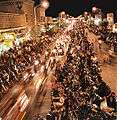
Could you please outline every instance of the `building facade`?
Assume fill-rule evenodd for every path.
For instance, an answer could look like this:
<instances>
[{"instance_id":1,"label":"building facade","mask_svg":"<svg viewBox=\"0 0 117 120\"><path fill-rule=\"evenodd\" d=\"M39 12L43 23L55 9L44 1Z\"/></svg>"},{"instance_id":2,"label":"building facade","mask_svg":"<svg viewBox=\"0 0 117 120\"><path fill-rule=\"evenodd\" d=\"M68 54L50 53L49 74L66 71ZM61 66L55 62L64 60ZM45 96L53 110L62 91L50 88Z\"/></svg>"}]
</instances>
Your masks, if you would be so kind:
<instances>
[{"instance_id":1,"label":"building facade","mask_svg":"<svg viewBox=\"0 0 117 120\"><path fill-rule=\"evenodd\" d=\"M26 26L26 24L25 15L23 14L18 14L6 13L0 12L0 29L3 29L8 28L6 29L10 28L14 28Z\"/></svg>"},{"instance_id":2,"label":"building facade","mask_svg":"<svg viewBox=\"0 0 117 120\"><path fill-rule=\"evenodd\" d=\"M3 0L5 1L0 1L0 17L1 19L0 28L2 28L2 24L3 24L3 28L8 27L8 28L10 27L12 28L20 26L33 26L34 24L34 2L31 0ZM5 24L6 21L6 26Z\"/></svg>"}]
</instances>

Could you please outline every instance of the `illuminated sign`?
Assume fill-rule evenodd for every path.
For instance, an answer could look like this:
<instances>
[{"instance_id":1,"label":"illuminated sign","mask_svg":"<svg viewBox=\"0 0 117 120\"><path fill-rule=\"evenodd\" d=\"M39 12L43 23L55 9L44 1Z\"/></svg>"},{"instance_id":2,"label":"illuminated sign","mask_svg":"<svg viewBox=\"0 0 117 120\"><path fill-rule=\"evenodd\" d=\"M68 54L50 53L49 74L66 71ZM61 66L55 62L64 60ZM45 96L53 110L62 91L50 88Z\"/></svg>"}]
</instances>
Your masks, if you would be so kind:
<instances>
[{"instance_id":1,"label":"illuminated sign","mask_svg":"<svg viewBox=\"0 0 117 120\"><path fill-rule=\"evenodd\" d=\"M109 24L114 24L114 14L112 13L108 13L107 16L107 20Z\"/></svg>"}]
</instances>

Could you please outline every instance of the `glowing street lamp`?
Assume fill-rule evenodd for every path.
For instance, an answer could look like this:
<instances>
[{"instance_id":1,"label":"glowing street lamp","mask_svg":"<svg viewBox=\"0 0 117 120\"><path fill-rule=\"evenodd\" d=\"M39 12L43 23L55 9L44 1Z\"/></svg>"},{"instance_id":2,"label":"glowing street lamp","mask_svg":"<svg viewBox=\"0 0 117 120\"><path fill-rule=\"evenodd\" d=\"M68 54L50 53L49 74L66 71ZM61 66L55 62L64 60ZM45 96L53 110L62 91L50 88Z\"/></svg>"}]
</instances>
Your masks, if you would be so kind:
<instances>
[{"instance_id":1,"label":"glowing street lamp","mask_svg":"<svg viewBox=\"0 0 117 120\"><path fill-rule=\"evenodd\" d=\"M88 15L88 11L87 13L85 10L84 15Z\"/></svg>"},{"instance_id":2,"label":"glowing street lamp","mask_svg":"<svg viewBox=\"0 0 117 120\"><path fill-rule=\"evenodd\" d=\"M49 2L47 0L43 0L41 3L41 7L45 8L46 10L49 6Z\"/></svg>"},{"instance_id":3,"label":"glowing street lamp","mask_svg":"<svg viewBox=\"0 0 117 120\"><path fill-rule=\"evenodd\" d=\"M94 8L93 6L92 11L94 14L97 10L97 8L95 7Z\"/></svg>"},{"instance_id":4,"label":"glowing street lamp","mask_svg":"<svg viewBox=\"0 0 117 120\"><path fill-rule=\"evenodd\" d=\"M61 14L64 15L65 13L66 12L62 11Z\"/></svg>"},{"instance_id":5,"label":"glowing street lamp","mask_svg":"<svg viewBox=\"0 0 117 120\"><path fill-rule=\"evenodd\" d=\"M46 0L41 0L41 3L35 7L34 6L34 10L35 22L35 27L37 24L37 8L39 7L44 8L45 11L49 6L49 2Z\"/></svg>"}]
</instances>

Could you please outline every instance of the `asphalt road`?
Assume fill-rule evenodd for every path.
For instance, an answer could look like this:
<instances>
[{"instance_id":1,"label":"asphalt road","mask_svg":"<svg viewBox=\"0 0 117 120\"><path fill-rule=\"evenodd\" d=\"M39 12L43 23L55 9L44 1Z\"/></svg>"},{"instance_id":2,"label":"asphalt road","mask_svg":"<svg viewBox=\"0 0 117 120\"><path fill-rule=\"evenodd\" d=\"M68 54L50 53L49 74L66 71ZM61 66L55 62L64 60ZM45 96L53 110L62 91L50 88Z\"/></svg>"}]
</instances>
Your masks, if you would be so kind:
<instances>
[{"instance_id":1,"label":"asphalt road","mask_svg":"<svg viewBox=\"0 0 117 120\"><path fill-rule=\"evenodd\" d=\"M40 117L38 116L43 116L45 117L49 111L49 110L51 106L51 94L52 86L54 83L55 79L56 79L54 75L56 64L55 63L55 67L51 70L50 70L48 75L42 87L41 87L42 89L41 90L39 89L31 106L29 107L31 108L27 113L26 118L25 116L24 120L36 120ZM69 27L73 25L71 23L66 29L64 32L64 34L60 36L58 40L55 42L54 46L59 43L62 43L66 38L67 40L67 42L64 48L64 55L62 56L56 56L55 59L60 62L60 65L62 66L60 66L61 68L64 63L66 59L66 53L68 49L69 43L70 39L71 40L67 35L66 37L65 32L70 29ZM38 80L38 74L37 77L34 78Z\"/></svg>"}]
</instances>

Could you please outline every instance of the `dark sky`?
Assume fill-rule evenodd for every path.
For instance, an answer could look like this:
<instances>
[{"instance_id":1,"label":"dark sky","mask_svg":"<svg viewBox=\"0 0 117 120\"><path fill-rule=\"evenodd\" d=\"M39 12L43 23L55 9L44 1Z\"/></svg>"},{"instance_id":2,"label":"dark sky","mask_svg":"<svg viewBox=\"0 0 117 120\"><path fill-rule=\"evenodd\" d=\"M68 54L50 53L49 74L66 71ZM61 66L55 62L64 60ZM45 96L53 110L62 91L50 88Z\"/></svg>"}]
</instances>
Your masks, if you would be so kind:
<instances>
[{"instance_id":1,"label":"dark sky","mask_svg":"<svg viewBox=\"0 0 117 120\"><path fill-rule=\"evenodd\" d=\"M94 6L96 6L100 8L104 11L106 12L111 11L109 12L114 11L116 14L117 12L117 0L48 0L50 4L50 6L46 11L46 15L49 16L57 17L57 16L59 12L64 10L67 13L73 16L77 16L83 13L83 11L91 11L91 8ZM40 0L35 0L37 4L38 4Z\"/></svg>"}]
</instances>

